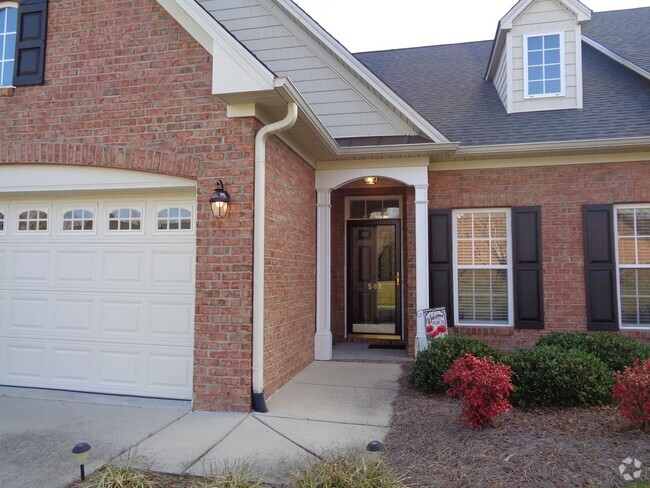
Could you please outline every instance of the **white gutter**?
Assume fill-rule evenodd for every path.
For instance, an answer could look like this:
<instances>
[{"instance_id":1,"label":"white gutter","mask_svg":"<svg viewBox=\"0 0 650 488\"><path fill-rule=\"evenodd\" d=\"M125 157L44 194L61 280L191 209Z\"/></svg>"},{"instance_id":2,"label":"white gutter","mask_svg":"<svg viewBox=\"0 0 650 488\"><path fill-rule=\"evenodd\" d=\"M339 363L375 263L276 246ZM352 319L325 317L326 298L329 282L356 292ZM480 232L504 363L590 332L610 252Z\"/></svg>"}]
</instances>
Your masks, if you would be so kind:
<instances>
[{"instance_id":1,"label":"white gutter","mask_svg":"<svg viewBox=\"0 0 650 488\"><path fill-rule=\"evenodd\" d=\"M263 365L264 347L264 290L265 252L265 181L266 141L269 136L291 128L298 119L298 107L296 103L289 101L287 115L283 120L264 126L257 134L255 140L255 184L254 203L253 296L253 326L252 365L253 410L259 412L268 412L263 395L264 389Z\"/></svg>"}]
</instances>

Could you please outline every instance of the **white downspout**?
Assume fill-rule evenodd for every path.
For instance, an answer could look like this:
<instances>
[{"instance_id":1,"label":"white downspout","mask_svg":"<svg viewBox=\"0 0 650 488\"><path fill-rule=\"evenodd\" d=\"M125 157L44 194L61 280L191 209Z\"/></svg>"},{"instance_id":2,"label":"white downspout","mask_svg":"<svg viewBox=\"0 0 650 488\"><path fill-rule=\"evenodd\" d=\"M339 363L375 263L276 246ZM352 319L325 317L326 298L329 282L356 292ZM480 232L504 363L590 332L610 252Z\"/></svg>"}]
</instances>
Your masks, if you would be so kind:
<instances>
[{"instance_id":1,"label":"white downspout","mask_svg":"<svg viewBox=\"0 0 650 488\"><path fill-rule=\"evenodd\" d=\"M253 333L252 356L252 407L255 412L268 412L263 395L264 389L263 365L264 349L264 288L265 252L265 181L266 141L268 136L291 128L297 120L298 114L298 108L295 102L289 102L287 116L282 120L262 127L256 135L255 142L254 222L253 277Z\"/></svg>"}]
</instances>

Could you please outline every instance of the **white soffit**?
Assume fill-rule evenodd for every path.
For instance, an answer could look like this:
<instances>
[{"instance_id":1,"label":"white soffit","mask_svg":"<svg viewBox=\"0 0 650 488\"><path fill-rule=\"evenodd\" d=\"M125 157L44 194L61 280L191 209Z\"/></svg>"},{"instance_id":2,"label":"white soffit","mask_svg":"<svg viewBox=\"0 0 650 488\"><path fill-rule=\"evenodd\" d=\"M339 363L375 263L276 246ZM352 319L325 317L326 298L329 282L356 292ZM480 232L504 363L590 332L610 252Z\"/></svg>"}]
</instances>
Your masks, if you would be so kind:
<instances>
[{"instance_id":1,"label":"white soffit","mask_svg":"<svg viewBox=\"0 0 650 488\"><path fill-rule=\"evenodd\" d=\"M196 188L196 181L189 179L153 173L127 170L82 166L34 165L26 165L0 165L0 193L15 193L39 191L43 192L56 191L113 190L168 188Z\"/></svg>"}]
</instances>

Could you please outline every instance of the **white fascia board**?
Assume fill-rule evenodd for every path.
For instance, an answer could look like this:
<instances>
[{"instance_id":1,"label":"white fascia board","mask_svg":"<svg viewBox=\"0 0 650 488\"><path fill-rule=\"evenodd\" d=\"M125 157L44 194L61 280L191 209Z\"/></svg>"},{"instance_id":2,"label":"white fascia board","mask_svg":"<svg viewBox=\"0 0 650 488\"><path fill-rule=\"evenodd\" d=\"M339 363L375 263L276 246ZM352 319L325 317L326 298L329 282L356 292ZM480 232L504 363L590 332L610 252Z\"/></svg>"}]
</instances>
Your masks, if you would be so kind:
<instances>
[{"instance_id":1,"label":"white fascia board","mask_svg":"<svg viewBox=\"0 0 650 488\"><path fill-rule=\"evenodd\" d=\"M630 138L606 139L553 142L513 144L492 145L465 147L460 147L456 152L456 156L483 155L518 153L523 153L544 152L568 150L581 150L616 149L643 147L650 146L650 137L634 137Z\"/></svg>"},{"instance_id":2,"label":"white fascia board","mask_svg":"<svg viewBox=\"0 0 650 488\"><path fill-rule=\"evenodd\" d=\"M586 6L578 0L553 0L558 4L566 8L575 16L578 23L586 22L590 20L593 12ZM502 29L512 29L513 23L535 0L521 0L500 20L500 25Z\"/></svg>"},{"instance_id":3,"label":"white fascia board","mask_svg":"<svg viewBox=\"0 0 650 488\"><path fill-rule=\"evenodd\" d=\"M185 28L187 32L213 56L213 94L222 94L269 90L273 88L274 74L239 42L194 0L157 0L160 5L178 22Z\"/></svg>"},{"instance_id":4,"label":"white fascia board","mask_svg":"<svg viewBox=\"0 0 650 488\"><path fill-rule=\"evenodd\" d=\"M317 23L303 11L290 1L282 0L272 0L301 24L327 49L363 81L382 98L396 109L426 136L439 143L446 143L450 142L445 136L427 121L378 78L359 61L344 47Z\"/></svg>"},{"instance_id":5,"label":"white fascia board","mask_svg":"<svg viewBox=\"0 0 650 488\"><path fill-rule=\"evenodd\" d=\"M588 45L599 51L622 65L647 79L650 79L650 73L646 70L626 59L615 53L604 46L582 34L582 41Z\"/></svg>"},{"instance_id":6,"label":"white fascia board","mask_svg":"<svg viewBox=\"0 0 650 488\"><path fill-rule=\"evenodd\" d=\"M485 81L493 81L495 75L498 68L499 64L507 38L507 33L512 29L502 29L500 24L499 24L495 35L485 76Z\"/></svg>"}]
</instances>

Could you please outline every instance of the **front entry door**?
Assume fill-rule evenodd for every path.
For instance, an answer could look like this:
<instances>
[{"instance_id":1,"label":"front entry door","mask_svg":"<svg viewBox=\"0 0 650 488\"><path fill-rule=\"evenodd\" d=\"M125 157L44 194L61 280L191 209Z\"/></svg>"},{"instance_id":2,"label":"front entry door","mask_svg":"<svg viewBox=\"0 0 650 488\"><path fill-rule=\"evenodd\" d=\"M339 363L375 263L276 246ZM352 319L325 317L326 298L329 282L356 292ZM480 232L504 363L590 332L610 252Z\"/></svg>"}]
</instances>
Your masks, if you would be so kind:
<instances>
[{"instance_id":1,"label":"front entry door","mask_svg":"<svg viewBox=\"0 0 650 488\"><path fill-rule=\"evenodd\" d=\"M349 221L347 231L348 240L347 313L347 321L348 335L395 339L402 339L401 294L401 249L400 220L380 220L376 221Z\"/></svg>"}]
</instances>

